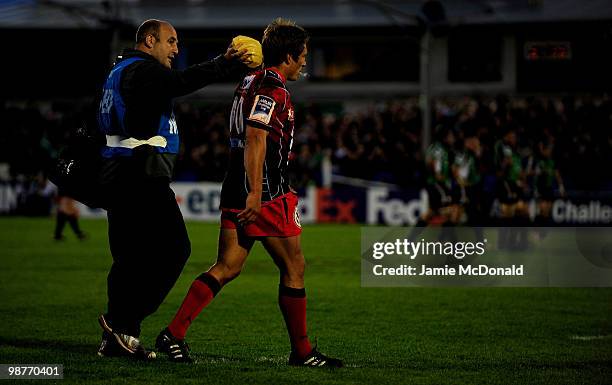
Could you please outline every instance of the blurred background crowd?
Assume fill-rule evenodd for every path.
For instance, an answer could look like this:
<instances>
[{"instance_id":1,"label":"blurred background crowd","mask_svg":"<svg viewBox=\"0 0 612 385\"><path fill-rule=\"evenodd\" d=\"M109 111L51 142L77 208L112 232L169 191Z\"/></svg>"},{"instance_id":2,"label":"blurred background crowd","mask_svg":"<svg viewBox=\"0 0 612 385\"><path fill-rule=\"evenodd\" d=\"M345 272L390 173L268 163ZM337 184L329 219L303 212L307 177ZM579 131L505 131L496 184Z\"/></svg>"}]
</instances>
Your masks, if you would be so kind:
<instances>
[{"instance_id":1,"label":"blurred background crowd","mask_svg":"<svg viewBox=\"0 0 612 385\"><path fill-rule=\"evenodd\" d=\"M520 157L523 177L527 182L533 163L542 157L540 145L553 145L552 157L563 179L566 189L612 191L612 159L612 101L607 95L525 96L496 95L492 96L447 97L433 100L434 142L441 132L454 132L455 142L448 148L452 162L456 154L463 150L463 140L466 135L478 137L480 145L477 167L487 190L492 191L498 177L494 149L504 132L512 128L516 134L516 152ZM296 189L310 185L323 186L322 166L325 159L330 159L333 174L413 188L425 185L429 171L426 162L426 155L421 148L422 112L415 98L365 103L311 103L298 105L291 174ZM4 181L33 181L33 190L44 187L45 172L66 141L70 131L81 123L89 107L87 103L63 102L3 103L0 107L0 120L6 125L0 132L0 177ZM176 181L222 181L229 154L227 105L183 102L176 107L177 119L183 140L175 177Z\"/></svg>"}]
</instances>

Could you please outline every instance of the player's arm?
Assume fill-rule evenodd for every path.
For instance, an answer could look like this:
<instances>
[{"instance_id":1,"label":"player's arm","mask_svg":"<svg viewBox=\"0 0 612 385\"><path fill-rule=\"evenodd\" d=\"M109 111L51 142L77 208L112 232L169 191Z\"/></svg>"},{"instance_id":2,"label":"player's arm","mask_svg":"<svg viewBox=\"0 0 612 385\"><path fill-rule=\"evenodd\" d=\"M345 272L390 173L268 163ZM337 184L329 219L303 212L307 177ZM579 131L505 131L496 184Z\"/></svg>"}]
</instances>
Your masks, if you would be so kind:
<instances>
[{"instance_id":1,"label":"player's arm","mask_svg":"<svg viewBox=\"0 0 612 385\"><path fill-rule=\"evenodd\" d=\"M445 178L445 176L441 173L442 169L442 162L439 154L436 153L428 159L428 166L430 170L433 174L436 181L439 182L443 182Z\"/></svg>"},{"instance_id":2,"label":"player's arm","mask_svg":"<svg viewBox=\"0 0 612 385\"><path fill-rule=\"evenodd\" d=\"M246 223L254 221L261 211L261 204L263 169L266 153L266 138L268 134L267 130L246 125L245 137L244 164L247 176L249 186L249 193L246 200L245 209L237 215L240 223Z\"/></svg>"},{"instance_id":3,"label":"player's arm","mask_svg":"<svg viewBox=\"0 0 612 385\"><path fill-rule=\"evenodd\" d=\"M212 60L193 65L183 70L169 69L152 62L145 62L140 65L140 71L134 75L138 77L136 80L142 87L143 94L148 96L162 94L166 97L176 97L185 95L193 92L210 84L241 75L247 71L248 67L244 64L249 58L247 50L245 49L238 51L230 46L224 54L218 56Z\"/></svg>"},{"instance_id":4,"label":"player's arm","mask_svg":"<svg viewBox=\"0 0 612 385\"><path fill-rule=\"evenodd\" d=\"M566 193L562 177L558 169L555 169L554 172L555 172L555 176L557 183L560 195L563 197L565 197Z\"/></svg>"},{"instance_id":5,"label":"player's arm","mask_svg":"<svg viewBox=\"0 0 612 385\"><path fill-rule=\"evenodd\" d=\"M462 177L460 171L460 166L458 162L457 161L457 157L456 155L455 161L451 166L451 171L453 179L461 186L465 186L465 182Z\"/></svg>"}]
</instances>

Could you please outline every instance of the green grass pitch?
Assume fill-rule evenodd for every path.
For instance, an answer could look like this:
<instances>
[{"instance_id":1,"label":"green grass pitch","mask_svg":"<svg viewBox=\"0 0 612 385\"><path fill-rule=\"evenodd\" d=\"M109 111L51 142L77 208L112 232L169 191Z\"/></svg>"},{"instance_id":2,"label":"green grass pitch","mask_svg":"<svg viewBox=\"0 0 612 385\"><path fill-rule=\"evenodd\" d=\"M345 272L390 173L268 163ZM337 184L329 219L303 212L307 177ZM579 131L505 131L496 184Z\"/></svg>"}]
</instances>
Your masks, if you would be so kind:
<instances>
[{"instance_id":1,"label":"green grass pitch","mask_svg":"<svg viewBox=\"0 0 612 385\"><path fill-rule=\"evenodd\" d=\"M612 289L482 288L360 288L359 226L305 226L303 245L307 260L307 277L309 336L318 339L320 350L345 360L347 367L335 371L287 367L288 340L277 304L278 272L259 244L255 247L241 276L225 288L193 324L187 336L197 363L193 365L172 364L161 357L155 362L147 363L97 357L95 353L101 334L95 318L105 309L106 275L111 263L106 237L106 222L102 220L83 220L82 225L91 237L81 243L66 229L67 240L59 243L52 241L53 219L0 218L0 364L63 364L65 378L57 383L124 383L319 384L612 384ZM150 347L159 330L171 319L192 280L212 263L216 254L217 225L191 222L188 227L193 247L192 256L179 281L157 313L143 323L142 341ZM594 339L576 339L572 336L600 336Z\"/></svg>"}]
</instances>

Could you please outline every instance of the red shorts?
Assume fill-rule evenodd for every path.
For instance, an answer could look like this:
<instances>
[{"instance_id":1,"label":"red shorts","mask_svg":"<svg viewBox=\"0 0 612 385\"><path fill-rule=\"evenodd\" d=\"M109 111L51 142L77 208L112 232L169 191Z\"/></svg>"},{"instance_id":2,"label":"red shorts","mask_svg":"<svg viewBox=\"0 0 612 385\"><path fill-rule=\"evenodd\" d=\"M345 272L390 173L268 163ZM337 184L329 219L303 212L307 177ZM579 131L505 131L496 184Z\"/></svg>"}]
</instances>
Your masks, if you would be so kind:
<instances>
[{"instance_id":1,"label":"red shorts","mask_svg":"<svg viewBox=\"0 0 612 385\"><path fill-rule=\"evenodd\" d=\"M301 226L298 205L298 196L294 193L290 192L271 201L262 203L261 212L255 221L244 225L238 223L237 214L241 212L241 209L229 209L221 208L221 229L234 229L241 228L247 236L256 237L287 237L301 235Z\"/></svg>"}]
</instances>

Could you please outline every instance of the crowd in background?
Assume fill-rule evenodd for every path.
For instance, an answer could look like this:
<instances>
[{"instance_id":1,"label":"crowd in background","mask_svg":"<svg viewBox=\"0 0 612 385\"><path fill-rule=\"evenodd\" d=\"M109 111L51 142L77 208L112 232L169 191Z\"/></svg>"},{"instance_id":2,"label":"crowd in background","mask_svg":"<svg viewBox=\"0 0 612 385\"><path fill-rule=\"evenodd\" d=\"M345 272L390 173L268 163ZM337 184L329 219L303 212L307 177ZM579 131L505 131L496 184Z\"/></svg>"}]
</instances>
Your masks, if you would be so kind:
<instances>
[{"instance_id":1,"label":"crowd in background","mask_svg":"<svg viewBox=\"0 0 612 385\"><path fill-rule=\"evenodd\" d=\"M441 100L436 101L436 115L435 120L439 125L451 128L460 136L468 132L475 133L480 140L482 148L481 171L483 175L494 174L494 146L509 129L515 130L517 139L517 151L521 158L538 157L539 144L543 143L555 145L552 156L565 181L566 187L573 190L611 191L612 171L604 166L612 159L612 101L607 97L547 97L513 98L501 96L494 98L469 98Z\"/></svg>"},{"instance_id":2,"label":"crowd in background","mask_svg":"<svg viewBox=\"0 0 612 385\"><path fill-rule=\"evenodd\" d=\"M419 182L417 177L421 172L422 155L420 151L420 111L413 100L392 102L381 105L370 105L362 112L346 112L341 104L310 104L298 106L296 114L296 129L293 147L293 160L291 170L292 182L297 188L311 184L322 185L321 164L325 157L331 158L335 173L356 178L381 181L408 186ZM183 148L177 167L176 179L181 180L204 180L219 181L223 179L229 148L226 110L222 107L197 107L192 104L180 104L175 112L184 137Z\"/></svg>"},{"instance_id":3,"label":"crowd in background","mask_svg":"<svg viewBox=\"0 0 612 385\"><path fill-rule=\"evenodd\" d=\"M434 102L433 135L442 130L451 129L460 140L467 133L474 134L480 139L482 150L479 167L482 174L495 176L493 147L507 129L514 129L518 137L517 150L523 159L536 155L539 142L554 144L554 158L566 182L566 187L577 190L607 191L611 189L612 168L600 167L612 160L612 101L607 97L515 97L484 97L440 98ZM321 161L326 156L331 157L335 174L411 187L424 184L427 172L421 147L421 133L422 115L415 98L376 103L349 110L336 106L309 104L297 109L294 148L294 185L321 184ZM221 109L197 108L192 105L181 105L177 117L187 139L177 175L178 179L222 181L228 152L225 110Z\"/></svg>"},{"instance_id":4,"label":"crowd in background","mask_svg":"<svg viewBox=\"0 0 612 385\"><path fill-rule=\"evenodd\" d=\"M516 151L524 159L537 155L538 143L554 144L553 157L568 190L612 191L612 167L606 167L612 160L612 100L606 96L546 96L512 97L498 96L437 98L433 104L433 134L446 130L453 131L459 144L466 133L479 138L481 149L478 166L483 179L495 182L494 146L508 129L514 129L517 138ZM331 159L334 174L410 187L424 186L428 173L421 145L422 113L415 98L357 104L345 103L307 104L297 105L292 174L295 187L322 184L321 165L325 158ZM65 141L70 128L78 126L89 106L84 102L27 103L0 102L0 181L32 181L43 184L45 170ZM176 105L176 115L182 137L182 146L176 170L176 179L186 181L222 181L228 159L227 106L193 102L182 102Z\"/></svg>"}]
</instances>

